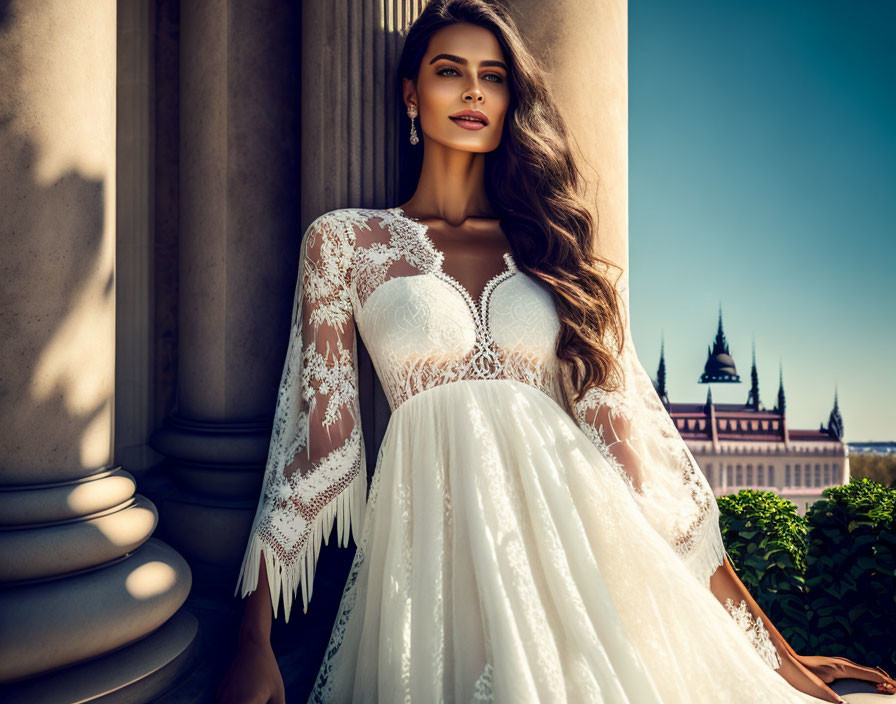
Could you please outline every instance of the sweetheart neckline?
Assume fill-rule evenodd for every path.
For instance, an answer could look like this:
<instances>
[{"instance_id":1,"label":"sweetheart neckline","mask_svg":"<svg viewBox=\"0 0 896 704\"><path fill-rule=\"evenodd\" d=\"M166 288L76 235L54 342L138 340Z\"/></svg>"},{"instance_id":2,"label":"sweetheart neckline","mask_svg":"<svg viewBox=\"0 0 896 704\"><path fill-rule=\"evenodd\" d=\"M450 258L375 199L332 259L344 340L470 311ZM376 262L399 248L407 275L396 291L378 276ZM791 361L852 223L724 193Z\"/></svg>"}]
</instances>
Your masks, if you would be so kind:
<instances>
[{"instance_id":1,"label":"sweetheart neckline","mask_svg":"<svg viewBox=\"0 0 896 704\"><path fill-rule=\"evenodd\" d=\"M501 255L504 262L504 268L488 279L478 296L474 297L467 287L444 269L445 253L434 243L429 234L429 226L418 219L407 215L399 205L386 210L394 215L414 224L422 242L428 247L434 256L436 263L436 269L430 273L444 280L458 290L471 309L477 326L481 328L484 334L489 335L488 322L488 309L487 304L493 291L498 284L516 274L518 270L511 252L505 252Z\"/></svg>"}]
</instances>

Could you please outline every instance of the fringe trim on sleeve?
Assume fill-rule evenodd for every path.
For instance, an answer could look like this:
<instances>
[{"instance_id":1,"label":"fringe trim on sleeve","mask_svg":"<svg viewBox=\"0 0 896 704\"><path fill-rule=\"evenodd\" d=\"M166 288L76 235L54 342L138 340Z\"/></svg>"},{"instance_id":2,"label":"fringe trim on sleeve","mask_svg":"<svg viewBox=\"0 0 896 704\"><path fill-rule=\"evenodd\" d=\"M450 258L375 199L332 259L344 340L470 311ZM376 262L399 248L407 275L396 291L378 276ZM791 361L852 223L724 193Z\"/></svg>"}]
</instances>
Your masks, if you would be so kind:
<instances>
[{"instance_id":1,"label":"fringe trim on sleeve","mask_svg":"<svg viewBox=\"0 0 896 704\"><path fill-rule=\"evenodd\" d=\"M711 509L694 541L693 547L684 557L684 562L700 581L709 589L710 583L710 578L723 563L726 553L719 525L719 511L716 503Z\"/></svg>"},{"instance_id":2,"label":"fringe trim on sleeve","mask_svg":"<svg viewBox=\"0 0 896 704\"><path fill-rule=\"evenodd\" d=\"M297 591L301 586L303 613L307 613L307 608L312 592L314 575L322 543L327 544L336 518L338 546L347 547L352 534L357 545L363 525L366 502L367 478L363 466L346 488L320 511L306 530L308 536L294 561L285 564L270 545L266 544L254 526L241 568L234 595L238 593L242 582L241 599L258 588L260 558L263 550L268 578L273 615L276 619L281 592L283 597L285 621L288 623L293 600Z\"/></svg>"}]
</instances>

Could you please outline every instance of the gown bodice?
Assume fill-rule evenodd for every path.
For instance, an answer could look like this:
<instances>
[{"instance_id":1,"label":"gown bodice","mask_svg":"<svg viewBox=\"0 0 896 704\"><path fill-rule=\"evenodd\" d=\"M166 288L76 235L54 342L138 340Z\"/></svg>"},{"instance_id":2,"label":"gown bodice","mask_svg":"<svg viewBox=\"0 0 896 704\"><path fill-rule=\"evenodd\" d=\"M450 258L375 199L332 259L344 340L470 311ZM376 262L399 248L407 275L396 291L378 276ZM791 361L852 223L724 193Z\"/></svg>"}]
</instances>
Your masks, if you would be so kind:
<instances>
[{"instance_id":1,"label":"gown bodice","mask_svg":"<svg viewBox=\"0 0 896 704\"><path fill-rule=\"evenodd\" d=\"M346 245L351 243L349 291L356 324L393 411L411 396L444 383L470 379L514 379L538 388L562 405L556 347L560 324L551 294L531 276L518 268L511 252L503 253L504 267L490 278L477 297L444 269L444 254L432 241L426 225L403 214L400 208L373 211L351 208L331 212L336 227L345 228Z\"/></svg>"}]
</instances>

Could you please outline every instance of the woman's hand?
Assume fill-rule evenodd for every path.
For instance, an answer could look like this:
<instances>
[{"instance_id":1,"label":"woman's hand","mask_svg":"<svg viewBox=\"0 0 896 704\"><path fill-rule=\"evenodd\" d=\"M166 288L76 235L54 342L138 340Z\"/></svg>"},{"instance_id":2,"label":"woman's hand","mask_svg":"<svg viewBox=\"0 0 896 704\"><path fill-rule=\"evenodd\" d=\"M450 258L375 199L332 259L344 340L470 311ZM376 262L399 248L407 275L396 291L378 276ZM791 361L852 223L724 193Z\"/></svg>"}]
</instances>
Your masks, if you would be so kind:
<instances>
[{"instance_id":1,"label":"woman's hand","mask_svg":"<svg viewBox=\"0 0 896 704\"><path fill-rule=\"evenodd\" d=\"M241 642L237 653L216 692L215 704L285 704L285 689L282 677L270 642L246 640Z\"/></svg>"},{"instance_id":2,"label":"woman's hand","mask_svg":"<svg viewBox=\"0 0 896 704\"><path fill-rule=\"evenodd\" d=\"M797 655L796 657L801 664L820 678L823 682L828 683L836 679L849 678L862 680L874 683L879 691L886 694L896 694L896 681L880 668L873 668L859 665L844 657L810 656Z\"/></svg>"}]
</instances>

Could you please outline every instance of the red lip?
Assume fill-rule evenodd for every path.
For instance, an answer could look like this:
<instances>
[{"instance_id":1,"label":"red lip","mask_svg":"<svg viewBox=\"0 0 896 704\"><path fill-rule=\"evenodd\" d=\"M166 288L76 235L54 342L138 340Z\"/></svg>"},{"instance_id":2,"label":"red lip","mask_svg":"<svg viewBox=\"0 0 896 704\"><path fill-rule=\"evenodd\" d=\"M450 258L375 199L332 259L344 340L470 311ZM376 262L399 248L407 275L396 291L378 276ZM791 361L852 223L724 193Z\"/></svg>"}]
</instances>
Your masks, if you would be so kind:
<instances>
[{"instance_id":1,"label":"red lip","mask_svg":"<svg viewBox=\"0 0 896 704\"><path fill-rule=\"evenodd\" d=\"M463 110L448 117L452 118L467 117L475 118L481 120L484 125L489 125L488 118L483 112L476 110Z\"/></svg>"}]
</instances>

